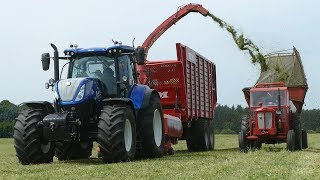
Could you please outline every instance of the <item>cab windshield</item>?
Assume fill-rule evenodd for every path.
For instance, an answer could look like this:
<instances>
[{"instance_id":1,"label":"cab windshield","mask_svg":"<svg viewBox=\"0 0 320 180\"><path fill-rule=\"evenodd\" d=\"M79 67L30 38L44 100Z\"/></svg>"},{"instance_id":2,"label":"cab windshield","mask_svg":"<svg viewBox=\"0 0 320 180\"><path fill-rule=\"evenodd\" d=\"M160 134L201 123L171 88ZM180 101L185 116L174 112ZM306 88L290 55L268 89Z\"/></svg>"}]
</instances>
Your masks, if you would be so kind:
<instances>
[{"instance_id":1,"label":"cab windshield","mask_svg":"<svg viewBox=\"0 0 320 180\"><path fill-rule=\"evenodd\" d=\"M76 78L85 77L98 78L107 88L109 93L116 94L117 82L116 84L115 57L103 56L91 56L89 57L84 57L71 61L71 65L70 78ZM118 56L118 62L120 81L121 82L128 79L132 79L132 70L130 64L130 58L128 55Z\"/></svg>"},{"instance_id":2,"label":"cab windshield","mask_svg":"<svg viewBox=\"0 0 320 180\"><path fill-rule=\"evenodd\" d=\"M275 90L271 91L251 91L250 93L251 99L251 107L258 107L261 102L262 104L262 106L277 106L278 104L278 90ZM287 104L286 95L285 90L280 90L280 98L281 104L282 106Z\"/></svg>"}]
</instances>

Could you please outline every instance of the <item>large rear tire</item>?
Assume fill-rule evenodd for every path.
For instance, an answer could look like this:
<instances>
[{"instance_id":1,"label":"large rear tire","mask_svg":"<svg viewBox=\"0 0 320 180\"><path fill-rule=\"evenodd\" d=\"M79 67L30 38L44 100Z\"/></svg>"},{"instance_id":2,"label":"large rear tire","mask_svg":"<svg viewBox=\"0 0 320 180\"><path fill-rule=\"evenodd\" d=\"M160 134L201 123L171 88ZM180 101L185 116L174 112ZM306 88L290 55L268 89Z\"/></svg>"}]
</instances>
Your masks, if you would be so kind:
<instances>
[{"instance_id":1,"label":"large rear tire","mask_svg":"<svg viewBox=\"0 0 320 180\"><path fill-rule=\"evenodd\" d=\"M302 149L304 149L308 148L308 139L306 130L302 130Z\"/></svg>"},{"instance_id":2,"label":"large rear tire","mask_svg":"<svg viewBox=\"0 0 320 180\"><path fill-rule=\"evenodd\" d=\"M132 109L126 105L117 105L113 106L107 105L102 108L101 114L99 118L98 131L98 140L100 152L99 151L99 156L104 162L109 163L124 161L129 161L134 159L136 148L136 126Z\"/></svg>"},{"instance_id":3,"label":"large rear tire","mask_svg":"<svg viewBox=\"0 0 320 180\"><path fill-rule=\"evenodd\" d=\"M296 150L295 149L295 141L296 143L295 138L295 134L294 130L289 130L287 134L287 150L292 151Z\"/></svg>"},{"instance_id":4,"label":"large rear tire","mask_svg":"<svg viewBox=\"0 0 320 180\"><path fill-rule=\"evenodd\" d=\"M16 154L21 164L25 165L30 164L49 163L53 161L54 151L54 143L48 142L43 141L41 135L42 137L42 128L39 124L47 114L41 109L27 109L20 112L16 120L14 128L14 146L16 150Z\"/></svg>"},{"instance_id":5,"label":"large rear tire","mask_svg":"<svg viewBox=\"0 0 320 180\"><path fill-rule=\"evenodd\" d=\"M137 156L147 158L153 158L162 157L164 152L164 142L165 138L164 133L164 125L163 114L159 96L153 93L150 98L149 105L145 108L140 110L139 115L139 119L137 123L138 132L137 136L138 140L138 145L139 149L137 149Z\"/></svg>"},{"instance_id":6,"label":"large rear tire","mask_svg":"<svg viewBox=\"0 0 320 180\"><path fill-rule=\"evenodd\" d=\"M84 141L80 142L56 142L55 153L55 155L60 161L65 160L84 159L88 158L90 157L92 153L93 143L92 141Z\"/></svg>"}]
</instances>

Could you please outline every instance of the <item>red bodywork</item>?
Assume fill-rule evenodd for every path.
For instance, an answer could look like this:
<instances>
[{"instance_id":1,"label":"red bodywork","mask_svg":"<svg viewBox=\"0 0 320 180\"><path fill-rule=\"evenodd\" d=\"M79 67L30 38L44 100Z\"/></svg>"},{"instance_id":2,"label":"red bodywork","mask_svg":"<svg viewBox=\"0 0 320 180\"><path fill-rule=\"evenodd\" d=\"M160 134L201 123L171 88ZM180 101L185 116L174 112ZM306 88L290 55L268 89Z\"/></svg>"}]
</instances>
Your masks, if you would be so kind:
<instances>
[{"instance_id":1,"label":"red bodywork","mask_svg":"<svg viewBox=\"0 0 320 180\"><path fill-rule=\"evenodd\" d=\"M286 87L285 83L281 82L277 82L275 83L263 83L257 84L251 88L247 88L243 89L244 95L252 113L249 121L250 131L248 135L247 133L246 139L253 140L258 140L265 143L271 143L286 142L286 137L288 132L292 127L291 117L293 113L301 113L303 103L307 88L302 86L298 87ZM279 90L284 92L284 96L282 100L284 103L280 106L282 113L278 114L276 113L279 109L278 105L266 106L261 105L259 106L252 106L252 101L250 94L257 92L273 92ZM259 119L258 114L261 113L264 115L264 128L258 127ZM266 127L266 120L267 122L266 113L268 112L272 114L271 127Z\"/></svg>"},{"instance_id":2,"label":"red bodywork","mask_svg":"<svg viewBox=\"0 0 320 180\"><path fill-rule=\"evenodd\" d=\"M179 138L183 137L183 127L192 121L195 121L201 118L205 118L213 120L214 116L214 112L216 105L217 98L216 93L216 72L215 65L194 51L187 47L178 43L176 44L177 54L177 60L146 61L146 65L141 65L137 67L139 74L139 84L147 84L152 88L156 89L161 97L161 103L163 108L164 118L164 128L166 137L165 150L167 153L171 148L171 144L176 144L178 139ZM147 59L148 51L157 39L168 29L182 18L191 12L195 12L207 16L209 11L198 4L189 4L182 7L156 28L146 39L141 47L145 49L145 58Z\"/></svg>"}]
</instances>

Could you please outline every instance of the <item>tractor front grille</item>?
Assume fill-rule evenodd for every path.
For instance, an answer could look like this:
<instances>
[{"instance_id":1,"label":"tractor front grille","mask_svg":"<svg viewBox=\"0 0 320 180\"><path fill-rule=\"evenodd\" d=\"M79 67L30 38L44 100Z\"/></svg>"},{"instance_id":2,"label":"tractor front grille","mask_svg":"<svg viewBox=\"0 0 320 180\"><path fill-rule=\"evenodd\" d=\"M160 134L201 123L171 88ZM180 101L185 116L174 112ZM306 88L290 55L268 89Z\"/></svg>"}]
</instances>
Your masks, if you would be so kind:
<instances>
[{"instance_id":1,"label":"tractor front grille","mask_svg":"<svg viewBox=\"0 0 320 180\"><path fill-rule=\"evenodd\" d=\"M264 112L260 112L257 114L258 122L258 128L261 129L270 129L272 126L272 113L270 112L262 113Z\"/></svg>"}]
</instances>

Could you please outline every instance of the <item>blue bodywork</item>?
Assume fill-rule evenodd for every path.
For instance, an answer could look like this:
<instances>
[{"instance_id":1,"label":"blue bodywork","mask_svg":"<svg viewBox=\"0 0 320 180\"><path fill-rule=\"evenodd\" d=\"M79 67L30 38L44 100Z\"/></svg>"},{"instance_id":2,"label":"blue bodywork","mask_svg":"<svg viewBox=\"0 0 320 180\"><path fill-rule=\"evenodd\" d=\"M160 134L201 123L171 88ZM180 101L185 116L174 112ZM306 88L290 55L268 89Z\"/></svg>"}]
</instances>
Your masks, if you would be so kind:
<instances>
[{"instance_id":1,"label":"blue bodywork","mask_svg":"<svg viewBox=\"0 0 320 180\"><path fill-rule=\"evenodd\" d=\"M87 49L82 48L78 48L74 49L72 48L64 50L64 54L66 55L73 56L87 56L102 55L106 55L111 54L116 52L125 53L132 53L136 50L133 47L129 46L122 45L120 46L112 46L108 48L102 48L98 47L92 48L85 48Z\"/></svg>"},{"instance_id":2,"label":"blue bodywork","mask_svg":"<svg viewBox=\"0 0 320 180\"><path fill-rule=\"evenodd\" d=\"M76 92L73 97L71 101L65 101L61 100L61 105L66 106L72 105L76 105L91 99L93 99L96 104L100 104L104 98L102 95L102 91L100 88L99 83L99 79L93 78L84 78L81 82L77 88ZM134 109L138 110L142 108L144 97L147 91L151 90L148 86L135 84L131 89L129 94L129 98L132 102L134 106ZM79 93L82 86L85 86L84 90L85 89L83 98L79 100L76 100L76 98ZM55 89L57 95L56 99L61 99L61 97L58 88L59 90L59 82L61 81L58 81L56 86Z\"/></svg>"},{"instance_id":3,"label":"blue bodywork","mask_svg":"<svg viewBox=\"0 0 320 180\"><path fill-rule=\"evenodd\" d=\"M99 79L93 78L84 78L80 83L71 101L61 101L61 105L74 105L79 104L85 101L92 99L94 100L96 104L100 104L101 103L103 98L100 84ZM57 94L58 98L57 96L56 99L61 99L61 97L58 88L59 90L59 82L62 80L60 80L56 82L55 90ZM76 98L79 93L82 86L84 86L84 95L82 99L78 100L76 100Z\"/></svg>"},{"instance_id":4,"label":"blue bodywork","mask_svg":"<svg viewBox=\"0 0 320 180\"><path fill-rule=\"evenodd\" d=\"M88 100L93 99L96 104L100 104L105 97L103 97L103 93L101 88L101 83L99 79L89 77L84 79L79 83L78 87L72 87L77 89L73 96L72 100L66 101L62 100L59 91L59 83L61 80L57 81L55 87L56 95L56 99L61 99L60 103L63 106L75 105L80 104ZM133 53L136 49L130 46L126 46L120 45L122 46L112 46L108 48L71 48L64 51L65 55L73 57L94 56L105 56L110 55L114 53ZM129 91L128 98L132 101L135 110L141 109L146 92L150 90L149 86L143 85L134 84ZM77 101L76 98L79 93L82 86L86 86L84 88L85 90L83 98ZM67 80L62 80L65 81Z\"/></svg>"},{"instance_id":5,"label":"blue bodywork","mask_svg":"<svg viewBox=\"0 0 320 180\"><path fill-rule=\"evenodd\" d=\"M132 101L135 109L137 110L142 108L142 104L143 104L144 97L147 91L151 89L148 86L144 85L134 85L131 90L129 97Z\"/></svg>"}]
</instances>

